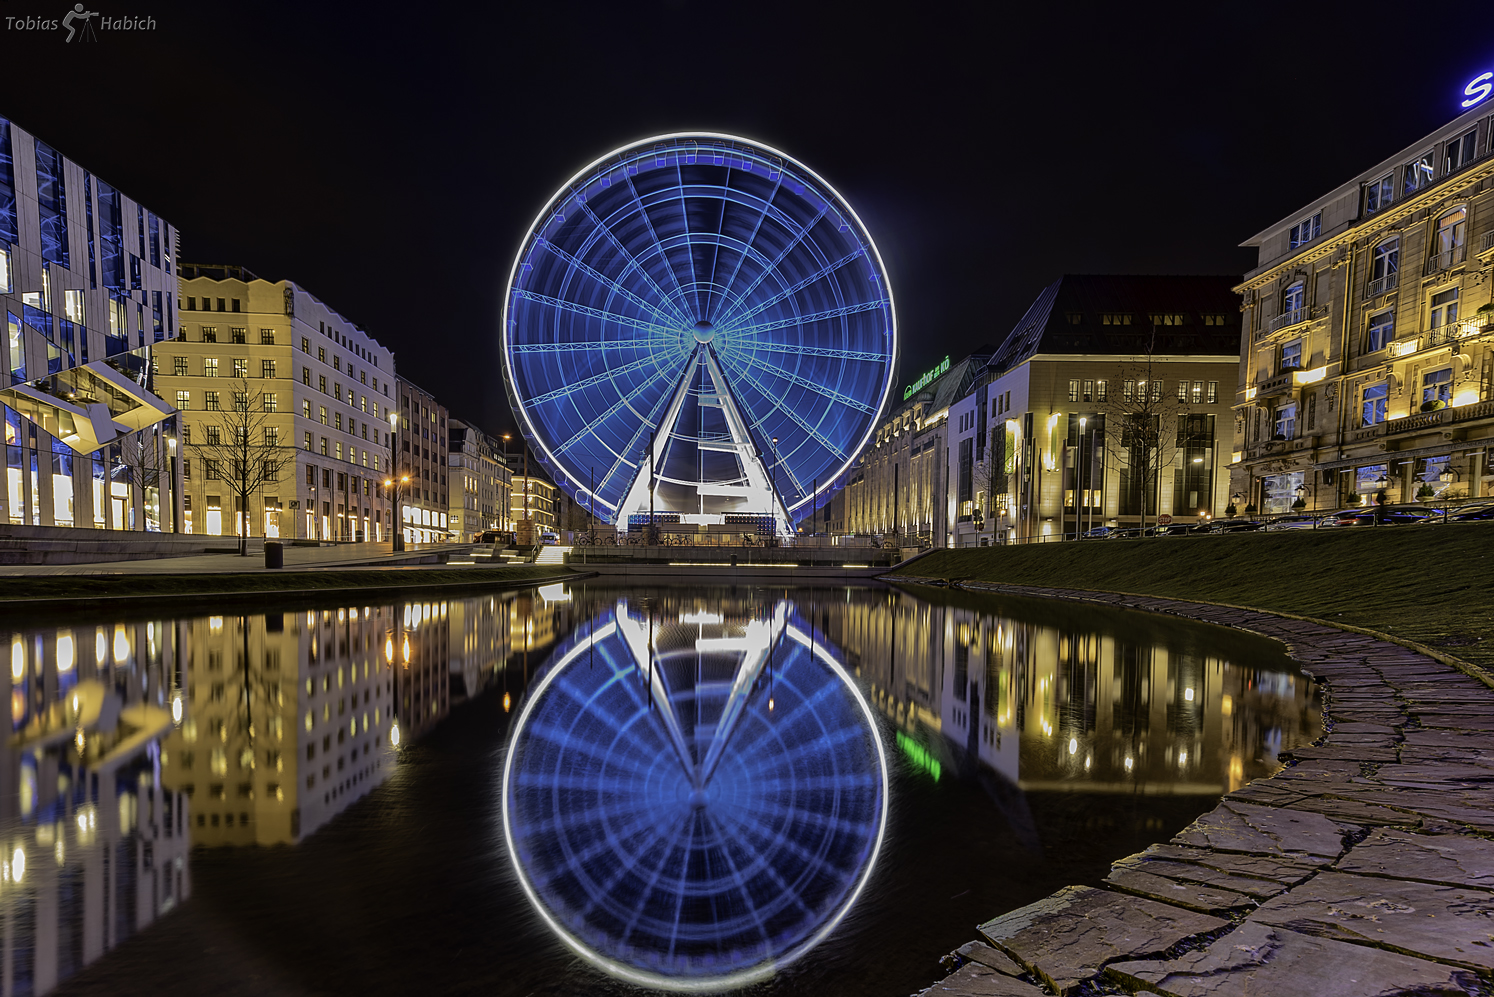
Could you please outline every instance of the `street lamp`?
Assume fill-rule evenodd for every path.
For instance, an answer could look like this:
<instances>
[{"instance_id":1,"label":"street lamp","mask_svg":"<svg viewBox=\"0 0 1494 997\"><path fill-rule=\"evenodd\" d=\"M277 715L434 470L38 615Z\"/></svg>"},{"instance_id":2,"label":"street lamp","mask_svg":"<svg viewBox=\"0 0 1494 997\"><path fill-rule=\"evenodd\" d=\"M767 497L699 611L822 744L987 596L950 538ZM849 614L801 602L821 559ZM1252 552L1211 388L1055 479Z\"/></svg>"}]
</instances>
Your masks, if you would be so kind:
<instances>
[{"instance_id":1,"label":"street lamp","mask_svg":"<svg viewBox=\"0 0 1494 997\"><path fill-rule=\"evenodd\" d=\"M389 422L391 427L390 440L390 478L386 483L391 489L391 508L390 527L392 538L392 551L397 553L405 551L405 541L401 520L400 497L400 483L409 478L399 475L397 454L399 443L398 439L399 413L395 408L389 411Z\"/></svg>"},{"instance_id":2,"label":"street lamp","mask_svg":"<svg viewBox=\"0 0 1494 997\"><path fill-rule=\"evenodd\" d=\"M177 509L179 498L179 487L176 469L177 451L177 438L173 435L167 437L169 452L169 478L171 490L172 533L179 533L179 521Z\"/></svg>"},{"instance_id":3,"label":"street lamp","mask_svg":"<svg viewBox=\"0 0 1494 997\"><path fill-rule=\"evenodd\" d=\"M778 499L776 488L776 467L778 462L777 445L779 441L779 437L771 437L771 447L773 454L773 463L770 468L771 504L771 510L774 521L774 529L773 536L776 542L778 525L776 516Z\"/></svg>"}]
</instances>

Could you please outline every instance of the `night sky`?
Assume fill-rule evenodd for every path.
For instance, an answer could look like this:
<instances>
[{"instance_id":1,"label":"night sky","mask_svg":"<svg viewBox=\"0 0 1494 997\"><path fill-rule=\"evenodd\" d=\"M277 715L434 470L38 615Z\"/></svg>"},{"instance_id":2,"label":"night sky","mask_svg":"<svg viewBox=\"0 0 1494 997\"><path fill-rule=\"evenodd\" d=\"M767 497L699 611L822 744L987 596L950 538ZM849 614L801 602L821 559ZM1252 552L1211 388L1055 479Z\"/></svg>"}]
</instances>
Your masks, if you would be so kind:
<instances>
[{"instance_id":1,"label":"night sky","mask_svg":"<svg viewBox=\"0 0 1494 997\"><path fill-rule=\"evenodd\" d=\"M399 372L440 396L456 414L498 433L513 424L500 382L496 342L503 287L519 241L542 204L578 168L614 147L658 131L727 130L779 147L829 179L861 214L889 267L904 337L901 379L1005 334L1041 288L1063 273L1243 273L1255 259L1239 242L1455 116L1465 81L1494 67L1494 5L1240 4L1069 6L1043 3L1015 18L1015 5L846 5L618 2L603 4L160 4L150 0L98 0L87 7L112 17L152 15L158 28L65 46L62 33L4 33L0 111L180 227L185 262L241 263L267 279L293 279L395 350ZM0 16L62 17L71 3L0 0Z\"/></svg>"}]
</instances>

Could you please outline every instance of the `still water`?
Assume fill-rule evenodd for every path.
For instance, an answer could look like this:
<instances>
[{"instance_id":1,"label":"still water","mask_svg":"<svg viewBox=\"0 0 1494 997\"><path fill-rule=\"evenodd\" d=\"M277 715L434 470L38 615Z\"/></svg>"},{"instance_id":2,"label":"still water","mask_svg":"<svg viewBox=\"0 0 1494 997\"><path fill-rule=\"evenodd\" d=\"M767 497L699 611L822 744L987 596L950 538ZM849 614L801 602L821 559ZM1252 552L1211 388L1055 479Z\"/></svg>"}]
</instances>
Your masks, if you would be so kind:
<instances>
[{"instance_id":1,"label":"still water","mask_svg":"<svg viewBox=\"0 0 1494 997\"><path fill-rule=\"evenodd\" d=\"M772 994L908 994L938 976L937 957L972 937L974 924L1074 883L1098 883L1115 859L1173 835L1226 791L1279 768L1278 753L1320 734L1318 693L1272 643L1221 629L1100 607L949 595L936 603L888 588L607 587L580 584L417 602L273 605L172 614L103 609L9 623L12 733L0 765L0 994L380 993L637 994L640 987Z\"/></svg>"}]
</instances>

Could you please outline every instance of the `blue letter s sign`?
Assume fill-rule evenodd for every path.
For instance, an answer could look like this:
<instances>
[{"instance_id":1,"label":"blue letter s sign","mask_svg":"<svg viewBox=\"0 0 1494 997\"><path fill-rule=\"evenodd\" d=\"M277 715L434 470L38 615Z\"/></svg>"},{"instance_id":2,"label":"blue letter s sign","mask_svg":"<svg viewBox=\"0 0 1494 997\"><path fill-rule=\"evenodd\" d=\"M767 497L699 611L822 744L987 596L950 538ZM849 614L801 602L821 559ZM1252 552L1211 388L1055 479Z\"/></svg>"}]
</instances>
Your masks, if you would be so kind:
<instances>
[{"instance_id":1,"label":"blue letter s sign","mask_svg":"<svg viewBox=\"0 0 1494 997\"><path fill-rule=\"evenodd\" d=\"M1494 72L1487 72L1470 81L1465 88L1464 94L1470 98L1462 101L1461 106L1465 108L1471 107L1487 98L1494 89Z\"/></svg>"}]
</instances>

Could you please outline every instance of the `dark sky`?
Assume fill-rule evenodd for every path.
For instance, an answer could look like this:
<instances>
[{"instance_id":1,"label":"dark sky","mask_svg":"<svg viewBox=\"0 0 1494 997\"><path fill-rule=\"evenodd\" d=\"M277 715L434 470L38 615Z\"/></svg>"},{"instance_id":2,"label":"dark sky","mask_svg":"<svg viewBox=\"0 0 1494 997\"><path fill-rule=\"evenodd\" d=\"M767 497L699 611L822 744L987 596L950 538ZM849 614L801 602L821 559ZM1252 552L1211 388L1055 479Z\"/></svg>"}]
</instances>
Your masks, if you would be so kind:
<instances>
[{"instance_id":1,"label":"dark sky","mask_svg":"<svg viewBox=\"0 0 1494 997\"><path fill-rule=\"evenodd\" d=\"M407 5L197 3L175 7L148 0L95 0L104 15L154 16L158 28L64 47L61 34L4 33L0 111L178 225L187 262L241 263L268 279L293 278L396 351L399 371L446 400L452 411L496 432L511 425L495 355L499 308L512 257L535 212L576 169L612 148L656 131L691 129L730 131L780 147L834 183L865 221L888 264L904 337L901 379L1005 334L1042 287L1063 273L1242 273L1254 260L1237 243L1455 116L1463 83L1494 65L1494 5L1472 2L1433 9L1391 4L981 5L648 2ZM61 17L70 5L54 0L0 0L0 16Z\"/></svg>"}]
</instances>

